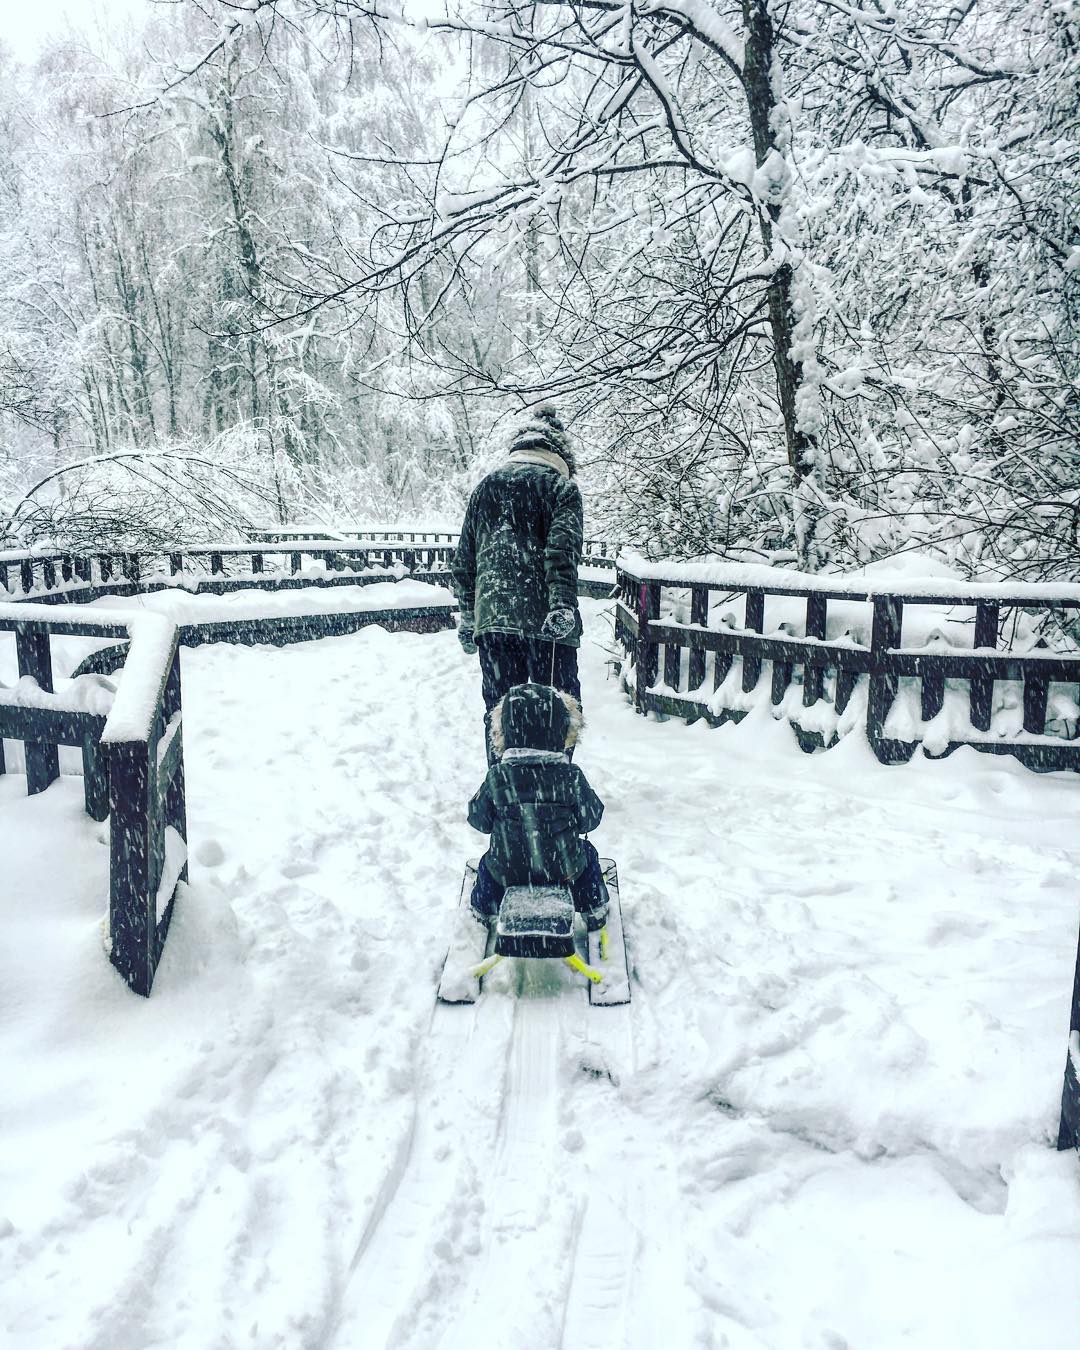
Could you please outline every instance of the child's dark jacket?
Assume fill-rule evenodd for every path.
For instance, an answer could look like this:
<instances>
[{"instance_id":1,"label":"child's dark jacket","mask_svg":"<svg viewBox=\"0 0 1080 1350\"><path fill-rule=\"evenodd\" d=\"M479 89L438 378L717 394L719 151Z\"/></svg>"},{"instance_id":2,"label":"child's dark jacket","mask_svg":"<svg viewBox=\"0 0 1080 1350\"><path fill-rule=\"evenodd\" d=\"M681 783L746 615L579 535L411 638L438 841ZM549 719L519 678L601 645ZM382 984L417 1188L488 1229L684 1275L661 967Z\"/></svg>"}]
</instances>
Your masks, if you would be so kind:
<instances>
[{"instance_id":1,"label":"child's dark jacket","mask_svg":"<svg viewBox=\"0 0 1080 1350\"><path fill-rule=\"evenodd\" d=\"M492 712L492 742L500 757L469 804L468 821L474 828L492 836L485 861L494 878L503 885L564 881L578 877L587 863L580 836L599 825L604 805L590 787L581 769L570 763L563 751L575 742L581 714L575 700L542 684L526 684L513 687Z\"/></svg>"}]
</instances>

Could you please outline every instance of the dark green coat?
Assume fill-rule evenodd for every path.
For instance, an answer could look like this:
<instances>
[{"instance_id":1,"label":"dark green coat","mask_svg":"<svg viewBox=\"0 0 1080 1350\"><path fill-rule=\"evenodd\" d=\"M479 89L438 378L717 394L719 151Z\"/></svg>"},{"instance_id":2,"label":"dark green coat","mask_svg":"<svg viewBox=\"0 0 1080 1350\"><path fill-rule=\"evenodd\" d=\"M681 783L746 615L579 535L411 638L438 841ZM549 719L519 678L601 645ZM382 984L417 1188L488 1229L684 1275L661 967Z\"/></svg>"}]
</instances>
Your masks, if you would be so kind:
<instances>
[{"instance_id":1,"label":"dark green coat","mask_svg":"<svg viewBox=\"0 0 1080 1350\"><path fill-rule=\"evenodd\" d=\"M492 711L492 738L501 756L468 806L469 824L492 837L485 861L494 879L504 885L566 881L579 876L587 863L580 836L597 827L603 815L603 804L592 790L580 768L568 761L563 749L575 742L581 714L576 700L543 684L514 685Z\"/></svg>"},{"instance_id":2,"label":"dark green coat","mask_svg":"<svg viewBox=\"0 0 1080 1350\"><path fill-rule=\"evenodd\" d=\"M484 783L469 803L468 820L472 827L492 837L485 860L494 878L503 885L565 881L579 876L587 863L580 836L595 828L603 816L603 804L590 787L581 769L556 752L521 752L511 752L489 770Z\"/></svg>"},{"instance_id":3,"label":"dark green coat","mask_svg":"<svg viewBox=\"0 0 1080 1350\"><path fill-rule=\"evenodd\" d=\"M576 483L549 466L512 460L485 477L471 495L451 569L465 627L472 626L476 635L495 632L535 638L549 610L569 607L576 615L575 633L563 640L565 645L580 646L581 621L577 614L577 586L583 534L582 500Z\"/></svg>"}]
</instances>

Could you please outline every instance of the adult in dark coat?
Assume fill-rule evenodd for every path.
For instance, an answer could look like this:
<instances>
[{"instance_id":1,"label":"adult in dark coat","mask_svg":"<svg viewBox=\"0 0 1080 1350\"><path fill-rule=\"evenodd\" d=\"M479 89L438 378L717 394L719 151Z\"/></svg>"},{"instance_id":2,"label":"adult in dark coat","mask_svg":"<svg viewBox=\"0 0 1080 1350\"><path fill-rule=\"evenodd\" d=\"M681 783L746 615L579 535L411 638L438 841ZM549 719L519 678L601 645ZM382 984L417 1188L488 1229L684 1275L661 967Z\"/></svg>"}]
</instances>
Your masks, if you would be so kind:
<instances>
[{"instance_id":1,"label":"adult in dark coat","mask_svg":"<svg viewBox=\"0 0 1080 1350\"><path fill-rule=\"evenodd\" d=\"M581 495L574 478L575 460L568 436L554 409L544 406L527 415L513 433L507 463L487 475L471 494L452 568L461 613L458 636L467 654L479 650L485 706L488 714L512 686L532 681L550 685L580 699L577 656L582 628L577 601L577 578L582 550L583 516Z\"/></svg>"}]
</instances>

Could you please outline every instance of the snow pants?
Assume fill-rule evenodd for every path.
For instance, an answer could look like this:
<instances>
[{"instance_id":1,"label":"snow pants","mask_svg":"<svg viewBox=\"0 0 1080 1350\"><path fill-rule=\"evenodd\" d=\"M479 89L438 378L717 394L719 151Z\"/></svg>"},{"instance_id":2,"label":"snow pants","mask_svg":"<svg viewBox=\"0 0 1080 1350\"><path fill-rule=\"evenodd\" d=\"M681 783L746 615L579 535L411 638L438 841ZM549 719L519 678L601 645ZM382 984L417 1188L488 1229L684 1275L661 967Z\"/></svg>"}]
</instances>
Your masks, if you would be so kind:
<instances>
[{"instance_id":1,"label":"snow pants","mask_svg":"<svg viewBox=\"0 0 1080 1350\"><path fill-rule=\"evenodd\" d=\"M490 712L512 686L532 682L548 685L571 695L580 702L581 693L578 672L578 649L564 644L503 633L484 633L476 638L482 675L482 690L486 711L484 721L486 746L489 764L493 762L489 738Z\"/></svg>"},{"instance_id":2,"label":"snow pants","mask_svg":"<svg viewBox=\"0 0 1080 1350\"><path fill-rule=\"evenodd\" d=\"M596 849L587 838L581 842L586 855L586 865L577 877L564 883L569 888L576 911L585 917L587 928L599 928L607 921L608 895ZM472 908L485 917L493 917L497 912L506 888L494 878L488 869L485 856L480 861L471 900ZM533 877L533 883L539 885L555 884L544 878Z\"/></svg>"}]
</instances>

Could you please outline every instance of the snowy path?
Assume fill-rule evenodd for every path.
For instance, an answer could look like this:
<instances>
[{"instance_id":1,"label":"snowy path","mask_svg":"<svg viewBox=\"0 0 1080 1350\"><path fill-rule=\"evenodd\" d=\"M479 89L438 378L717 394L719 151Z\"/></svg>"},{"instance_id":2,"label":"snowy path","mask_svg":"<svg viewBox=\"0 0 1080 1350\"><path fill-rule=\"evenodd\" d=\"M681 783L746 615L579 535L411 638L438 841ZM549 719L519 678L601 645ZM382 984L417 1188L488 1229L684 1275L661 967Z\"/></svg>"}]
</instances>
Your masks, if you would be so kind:
<instances>
[{"instance_id":1,"label":"snowy path","mask_svg":"<svg viewBox=\"0 0 1080 1350\"><path fill-rule=\"evenodd\" d=\"M0 1341L16 1350L273 1347L330 1350L649 1350L731 1346L734 1350L1071 1349L1080 1312L1080 1182L1075 1157L1052 1153L1077 918L1080 782L969 754L887 771L854 739L825 756L802 757L767 715L716 732L637 719L604 678L603 652L590 646L583 661L588 732L578 759L609 808L595 842L619 861L635 986L630 1009L595 1009L562 965L503 964L474 1008L436 1008L432 996L464 863L483 843L463 822L463 804L483 776L477 675L449 633L425 637L374 630L282 650L206 647L183 654L192 870L151 1000L132 1000L103 961L97 939L107 854L70 778L29 802L17 777L0 778L3 951L0 955ZM604 635L603 605L589 605L594 637Z\"/></svg>"}]
</instances>

